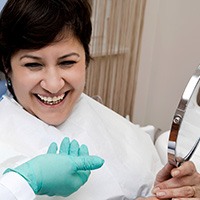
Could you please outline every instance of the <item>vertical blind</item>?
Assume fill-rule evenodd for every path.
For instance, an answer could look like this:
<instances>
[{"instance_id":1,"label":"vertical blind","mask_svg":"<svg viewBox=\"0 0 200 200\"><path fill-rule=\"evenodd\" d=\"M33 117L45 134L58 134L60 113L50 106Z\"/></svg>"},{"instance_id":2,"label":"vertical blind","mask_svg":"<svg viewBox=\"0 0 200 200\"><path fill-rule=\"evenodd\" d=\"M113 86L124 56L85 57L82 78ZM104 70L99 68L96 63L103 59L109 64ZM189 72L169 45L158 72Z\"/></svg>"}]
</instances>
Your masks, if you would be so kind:
<instances>
[{"instance_id":1,"label":"vertical blind","mask_svg":"<svg viewBox=\"0 0 200 200\"><path fill-rule=\"evenodd\" d=\"M132 117L137 76L139 62L141 41L146 0L91 0L93 11L92 21L93 25L93 30L91 44L90 48L93 59L87 69L85 93L92 97L96 96L101 98L103 104L120 114L119 115Z\"/></svg>"}]
</instances>

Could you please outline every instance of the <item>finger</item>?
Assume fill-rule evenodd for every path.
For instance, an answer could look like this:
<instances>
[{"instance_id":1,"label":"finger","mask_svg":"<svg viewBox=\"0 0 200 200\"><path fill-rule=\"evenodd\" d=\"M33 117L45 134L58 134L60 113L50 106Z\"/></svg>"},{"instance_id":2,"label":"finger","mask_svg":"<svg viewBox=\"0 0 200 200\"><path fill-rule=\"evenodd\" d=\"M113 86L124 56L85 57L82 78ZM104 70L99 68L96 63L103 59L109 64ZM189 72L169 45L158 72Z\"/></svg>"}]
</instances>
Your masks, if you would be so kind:
<instances>
[{"instance_id":1,"label":"finger","mask_svg":"<svg viewBox=\"0 0 200 200\"><path fill-rule=\"evenodd\" d=\"M185 162L177 168L172 169L171 175L174 177L179 177L189 175L191 175L196 172L196 168L193 162L189 161L188 161L186 162Z\"/></svg>"},{"instance_id":2,"label":"finger","mask_svg":"<svg viewBox=\"0 0 200 200\"><path fill-rule=\"evenodd\" d=\"M56 143L54 142L52 143L51 143L48 149L47 154L56 154L56 153L58 149L58 147Z\"/></svg>"},{"instance_id":3,"label":"finger","mask_svg":"<svg viewBox=\"0 0 200 200\"><path fill-rule=\"evenodd\" d=\"M79 145L77 141L75 140L73 140L69 145L69 155L74 156L78 156L79 149Z\"/></svg>"},{"instance_id":4,"label":"finger","mask_svg":"<svg viewBox=\"0 0 200 200\"><path fill-rule=\"evenodd\" d=\"M97 156L78 156L80 157L76 157L73 159L76 165L76 169L77 171L80 170L94 170L99 168L104 164L104 160L101 158Z\"/></svg>"},{"instance_id":5,"label":"finger","mask_svg":"<svg viewBox=\"0 0 200 200\"><path fill-rule=\"evenodd\" d=\"M189 186L185 186L185 187L170 189L166 189L164 190L162 189L155 193L155 195L158 197L156 198L162 199L171 198L169 199L174 198L189 198L194 197L195 193L193 187Z\"/></svg>"},{"instance_id":6,"label":"finger","mask_svg":"<svg viewBox=\"0 0 200 200\"><path fill-rule=\"evenodd\" d=\"M180 188L185 186L189 186L199 184L199 175L200 174L196 173L195 174L190 176L178 177L172 178L168 180L163 182L156 185L156 187L154 187L153 192L153 193L157 192L157 190L163 189L167 189Z\"/></svg>"},{"instance_id":7,"label":"finger","mask_svg":"<svg viewBox=\"0 0 200 200\"><path fill-rule=\"evenodd\" d=\"M68 137L65 137L62 141L60 147L59 153L62 154L67 154L68 156L69 152L69 149L70 141Z\"/></svg>"},{"instance_id":8,"label":"finger","mask_svg":"<svg viewBox=\"0 0 200 200\"><path fill-rule=\"evenodd\" d=\"M158 173L156 177L155 186L160 183L169 179L170 177L171 179L171 171L174 167L174 166L168 163L158 172Z\"/></svg>"},{"instance_id":9,"label":"finger","mask_svg":"<svg viewBox=\"0 0 200 200\"><path fill-rule=\"evenodd\" d=\"M84 156L89 155L89 152L87 146L83 144L83 145L80 146L78 154L80 156Z\"/></svg>"}]
</instances>

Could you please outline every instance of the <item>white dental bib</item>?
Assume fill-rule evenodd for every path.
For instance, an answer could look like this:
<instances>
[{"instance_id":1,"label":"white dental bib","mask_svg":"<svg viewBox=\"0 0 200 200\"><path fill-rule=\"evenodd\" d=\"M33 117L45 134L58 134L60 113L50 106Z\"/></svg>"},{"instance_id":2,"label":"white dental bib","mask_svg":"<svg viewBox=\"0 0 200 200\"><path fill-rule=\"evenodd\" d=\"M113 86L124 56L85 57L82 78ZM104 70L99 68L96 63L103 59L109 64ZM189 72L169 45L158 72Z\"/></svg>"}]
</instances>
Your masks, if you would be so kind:
<instances>
[{"instance_id":1,"label":"white dental bib","mask_svg":"<svg viewBox=\"0 0 200 200\"><path fill-rule=\"evenodd\" d=\"M84 94L83 93L73 110L69 118L61 125L57 127L50 126L28 113L11 98L6 95L0 103L0 140L2 144L0 145L0 169L2 173L6 168L18 165L42 153L45 153L50 143L54 141L60 144L61 140L67 136L70 140L75 139L81 144L86 144L91 155L97 155L103 158L105 162L102 168L92 171L91 175L87 183L76 192L68 197L59 197L37 196L36 199L51 200L67 199L74 200L105 200L134 199L139 196L145 196L149 195L156 173L161 167L160 159L154 146L149 136L139 128L131 123L127 120L101 104Z\"/></svg>"}]
</instances>

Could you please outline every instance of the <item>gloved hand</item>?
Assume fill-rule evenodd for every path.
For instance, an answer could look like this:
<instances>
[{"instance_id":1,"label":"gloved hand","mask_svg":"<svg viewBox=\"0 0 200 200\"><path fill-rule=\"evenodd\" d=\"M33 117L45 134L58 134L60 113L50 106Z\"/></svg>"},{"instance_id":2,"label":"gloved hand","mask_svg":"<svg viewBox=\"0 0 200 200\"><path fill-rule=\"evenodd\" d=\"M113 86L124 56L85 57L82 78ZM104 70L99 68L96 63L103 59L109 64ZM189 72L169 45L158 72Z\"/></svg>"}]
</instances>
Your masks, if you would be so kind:
<instances>
[{"instance_id":1,"label":"gloved hand","mask_svg":"<svg viewBox=\"0 0 200 200\"><path fill-rule=\"evenodd\" d=\"M59 153L56 153L58 148L56 143L52 143L49 148L47 154L37 156L29 161L19 166L14 169L7 169L4 173L11 171L15 172L19 174L26 179L29 184L32 188L35 194L41 195L45 194L51 196L62 196L66 197L78 190L88 179L90 174L90 170L98 169L104 164L104 160L99 157L95 156L90 156L87 148L85 145L79 146L78 141L74 140L70 143L69 139L65 138L61 143Z\"/></svg>"}]
</instances>

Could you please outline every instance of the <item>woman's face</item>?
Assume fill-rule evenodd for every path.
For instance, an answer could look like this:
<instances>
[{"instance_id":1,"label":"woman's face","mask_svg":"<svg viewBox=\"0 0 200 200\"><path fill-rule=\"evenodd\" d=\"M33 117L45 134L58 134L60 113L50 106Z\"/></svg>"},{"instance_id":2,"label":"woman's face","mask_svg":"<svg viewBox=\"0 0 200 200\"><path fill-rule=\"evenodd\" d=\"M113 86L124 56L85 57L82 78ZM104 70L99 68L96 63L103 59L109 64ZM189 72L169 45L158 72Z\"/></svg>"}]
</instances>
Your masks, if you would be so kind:
<instances>
[{"instance_id":1,"label":"woman's face","mask_svg":"<svg viewBox=\"0 0 200 200\"><path fill-rule=\"evenodd\" d=\"M85 83L85 71L86 67L85 58L85 52L83 47L78 40L72 37L73 38L66 38L38 50L20 50L11 57L11 71L9 75L11 80L16 97L18 101L27 111L49 124L54 125L59 125L69 116L72 109L80 95L83 91Z\"/></svg>"}]
</instances>

